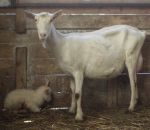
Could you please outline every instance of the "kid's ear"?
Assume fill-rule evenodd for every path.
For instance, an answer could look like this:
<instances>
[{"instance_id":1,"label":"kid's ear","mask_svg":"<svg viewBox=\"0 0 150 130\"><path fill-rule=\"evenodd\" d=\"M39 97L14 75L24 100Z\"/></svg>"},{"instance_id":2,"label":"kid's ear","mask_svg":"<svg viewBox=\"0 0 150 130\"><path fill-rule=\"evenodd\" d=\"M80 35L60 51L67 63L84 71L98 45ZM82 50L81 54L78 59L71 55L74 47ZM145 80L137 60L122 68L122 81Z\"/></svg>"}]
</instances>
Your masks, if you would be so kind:
<instances>
[{"instance_id":1,"label":"kid's ear","mask_svg":"<svg viewBox=\"0 0 150 130\"><path fill-rule=\"evenodd\" d=\"M48 79L46 82L46 86L50 87L50 81Z\"/></svg>"},{"instance_id":2,"label":"kid's ear","mask_svg":"<svg viewBox=\"0 0 150 130\"><path fill-rule=\"evenodd\" d=\"M36 14L29 11L25 10L26 15L30 18L34 19L36 15Z\"/></svg>"},{"instance_id":3,"label":"kid's ear","mask_svg":"<svg viewBox=\"0 0 150 130\"><path fill-rule=\"evenodd\" d=\"M56 18L62 14L62 10L59 10L55 12L54 13L52 16L52 20L51 18L52 21Z\"/></svg>"}]
</instances>

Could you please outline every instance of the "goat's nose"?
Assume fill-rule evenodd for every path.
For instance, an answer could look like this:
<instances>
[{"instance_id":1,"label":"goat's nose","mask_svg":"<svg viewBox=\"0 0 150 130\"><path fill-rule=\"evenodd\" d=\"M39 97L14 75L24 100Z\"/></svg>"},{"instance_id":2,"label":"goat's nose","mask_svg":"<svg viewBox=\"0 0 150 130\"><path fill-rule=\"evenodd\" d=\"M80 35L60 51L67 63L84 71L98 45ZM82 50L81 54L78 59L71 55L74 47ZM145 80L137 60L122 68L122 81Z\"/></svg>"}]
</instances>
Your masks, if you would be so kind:
<instances>
[{"instance_id":1,"label":"goat's nose","mask_svg":"<svg viewBox=\"0 0 150 130\"><path fill-rule=\"evenodd\" d=\"M41 37L43 38L47 36L46 35L45 33L41 33L40 36Z\"/></svg>"}]
</instances>

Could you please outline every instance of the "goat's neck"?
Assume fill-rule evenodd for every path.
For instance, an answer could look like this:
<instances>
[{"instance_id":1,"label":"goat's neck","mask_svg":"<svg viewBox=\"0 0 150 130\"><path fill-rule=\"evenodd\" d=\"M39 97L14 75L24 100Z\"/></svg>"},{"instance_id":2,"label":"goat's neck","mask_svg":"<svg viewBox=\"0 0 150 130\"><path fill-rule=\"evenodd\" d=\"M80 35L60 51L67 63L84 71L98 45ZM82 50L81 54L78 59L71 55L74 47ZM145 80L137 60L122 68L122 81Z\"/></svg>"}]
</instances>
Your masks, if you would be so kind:
<instances>
[{"instance_id":1,"label":"goat's neck","mask_svg":"<svg viewBox=\"0 0 150 130\"><path fill-rule=\"evenodd\" d=\"M48 47L52 52L53 50L54 55L55 53L56 58L59 58L61 55L62 47L64 43L63 44L64 39L64 35L58 31L56 29L54 25L52 24L54 23L51 24L50 35L48 39Z\"/></svg>"}]
</instances>

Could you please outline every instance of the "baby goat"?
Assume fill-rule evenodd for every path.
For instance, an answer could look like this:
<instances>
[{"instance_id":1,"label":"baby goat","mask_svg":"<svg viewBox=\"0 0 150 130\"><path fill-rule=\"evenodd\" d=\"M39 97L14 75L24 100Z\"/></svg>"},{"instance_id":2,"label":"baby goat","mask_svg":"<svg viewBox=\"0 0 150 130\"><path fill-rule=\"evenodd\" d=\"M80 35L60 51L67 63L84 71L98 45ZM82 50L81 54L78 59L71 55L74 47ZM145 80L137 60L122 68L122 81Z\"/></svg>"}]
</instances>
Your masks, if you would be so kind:
<instances>
[{"instance_id":1,"label":"baby goat","mask_svg":"<svg viewBox=\"0 0 150 130\"><path fill-rule=\"evenodd\" d=\"M51 96L52 92L50 87L49 86L49 82L47 82L46 85L42 86L41 86L37 89L36 90L22 89L18 89L14 90L7 94L7 95L4 102L4 109L9 110L18 110L22 108L24 108L28 109L33 112L40 112L40 108L42 104L46 101L46 102L50 102L51 100Z\"/></svg>"}]
</instances>

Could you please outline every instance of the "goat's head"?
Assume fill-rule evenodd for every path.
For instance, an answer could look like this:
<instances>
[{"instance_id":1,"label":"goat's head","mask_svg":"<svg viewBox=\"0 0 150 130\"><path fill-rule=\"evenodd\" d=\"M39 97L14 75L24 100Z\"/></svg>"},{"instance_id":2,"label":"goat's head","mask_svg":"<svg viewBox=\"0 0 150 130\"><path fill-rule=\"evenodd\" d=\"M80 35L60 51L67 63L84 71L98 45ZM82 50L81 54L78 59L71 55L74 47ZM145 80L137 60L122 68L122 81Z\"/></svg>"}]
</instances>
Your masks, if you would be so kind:
<instances>
[{"instance_id":1,"label":"goat's head","mask_svg":"<svg viewBox=\"0 0 150 130\"><path fill-rule=\"evenodd\" d=\"M46 47L45 45L47 41L48 37L50 33L51 26L51 22L57 17L61 14L62 11L60 10L53 13L53 14L46 12L42 12L37 14L27 11L26 12L27 16L28 16L34 19L36 23L38 34L39 38L41 41L44 48Z\"/></svg>"}]
</instances>

